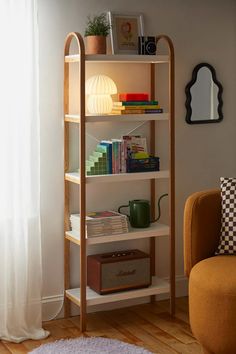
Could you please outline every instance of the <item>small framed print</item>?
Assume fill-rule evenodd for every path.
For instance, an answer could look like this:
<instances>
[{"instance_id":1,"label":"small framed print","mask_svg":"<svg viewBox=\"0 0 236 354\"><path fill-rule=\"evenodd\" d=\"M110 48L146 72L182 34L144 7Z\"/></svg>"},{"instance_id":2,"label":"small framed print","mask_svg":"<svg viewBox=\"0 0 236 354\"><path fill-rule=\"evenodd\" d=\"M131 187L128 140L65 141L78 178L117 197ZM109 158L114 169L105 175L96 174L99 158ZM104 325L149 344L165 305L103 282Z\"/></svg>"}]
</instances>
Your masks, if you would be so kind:
<instances>
[{"instance_id":1,"label":"small framed print","mask_svg":"<svg viewBox=\"0 0 236 354\"><path fill-rule=\"evenodd\" d=\"M142 14L133 13L127 14L108 12L108 16L111 27L111 40L112 54L138 54L138 36L143 36L143 18Z\"/></svg>"}]
</instances>

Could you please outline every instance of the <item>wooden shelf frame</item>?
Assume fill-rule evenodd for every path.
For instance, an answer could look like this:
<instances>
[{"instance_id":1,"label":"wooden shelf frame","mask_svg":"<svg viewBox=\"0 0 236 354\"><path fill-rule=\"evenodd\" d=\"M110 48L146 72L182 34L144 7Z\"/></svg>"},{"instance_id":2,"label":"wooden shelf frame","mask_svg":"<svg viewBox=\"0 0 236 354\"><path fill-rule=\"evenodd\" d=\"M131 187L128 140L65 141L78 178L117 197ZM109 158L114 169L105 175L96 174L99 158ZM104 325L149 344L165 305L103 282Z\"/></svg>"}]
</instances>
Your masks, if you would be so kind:
<instances>
[{"instance_id":1,"label":"wooden shelf frame","mask_svg":"<svg viewBox=\"0 0 236 354\"><path fill-rule=\"evenodd\" d=\"M169 178L169 171L167 170L163 170L159 171L147 172L132 173L128 173L105 175L98 175L86 176L85 183L108 183L130 181L140 180L161 179L165 179ZM65 175L65 180L77 184L81 184L80 174L77 172L67 172Z\"/></svg>"},{"instance_id":2,"label":"wooden shelf frame","mask_svg":"<svg viewBox=\"0 0 236 354\"><path fill-rule=\"evenodd\" d=\"M158 223L153 223L150 227L142 229L130 228L128 233L126 233L111 235L95 237L90 237L86 238L87 245L101 244L104 243L124 241L154 237L158 237L169 236L170 230L169 226L164 224ZM73 231L66 231L65 237L72 242L80 246L80 233Z\"/></svg>"},{"instance_id":3,"label":"wooden shelf frame","mask_svg":"<svg viewBox=\"0 0 236 354\"><path fill-rule=\"evenodd\" d=\"M119 55L115 54L116 55L106 55L108 54L103 55L99 54L100 55L85 55L85 58L84 56L86 62L95 63L114 63L121 64L121 63L128 64L138 63L141 64L148 64L152 63L159 64L169 63L169 55L132 55L134 54L128 55L122 55L124 54ZM68 63L76 63L80 62L81 58L79 54L69 55L69 54L65 56L65 62Z\"/></svg>"},{"instance_id":4,"label":"wooden shelf frame","mask_svg":"<svg viewBox=\"0 0 236 354\"><path fill-rule=\"evenodd\" d=\"M142 297L149 296L166 293L170 291L170 286L168 282L164 280L157 277L152 277L152 285L146 288L124 291L122 291L117 293L113 293L105 295L100 295L98 294L88 287L86 289L87 301L87 305L90 306L109 303L118 301L127 300L131 298L138 298ZM80 288L76 288L72 289L66 289L66 297L81 308Z\"/></svg>"},{"instance_id":5,"label":"wooden shelf frame","mask_svg":"<svg viewBox=\"0 0 236 354\"><path fill-rule=\"evenodd\" d=\"M90 115L86 115L85 120L86 123L97 122L101 123L102 122L113 122L111 123L120 122L143 122L147 121L148 122L153 120L158 121L168 121L169 119L169 114L167 113L159 113L157 114L146 115L144 114L136 114L134 115L130 114L114 115L94 116ZM76 114L66 114L65 117L65 121L68 122L80 124L80 116Z\"/></svg>"},{"instance_id":6,"label":"wooden shelf frame","mask_svg":"<svg viewBox=\"0 0 236 354\"><path fill-rule=\"evenodd\" d=\"M70 46L73 39L75 40L78 48L79 55L79 59L78 63L79 67L79 78L78 82L79 88L79 95L78 99L80 103L79 114L80 118L79 131L79 139L80 143L79 156L80 165L81 167L79 172L80 186L80 191L79 206L81 218L80 219L81 240L80 247L80 328L83 333L86 329L86 316L87 312L86 308L87 304L86 297L86 261L86 221L86 182L85 159L85 88L85 50L83 38L79 33L72 32L67 35L65 42L64 57L68 56L70 52ZM70 241L64 237L64 269L65 267L64 282L65 290L70 287ZM64 61L64 115L69 114L69 62ZM65 179L64 186L64 231L70 230L69 211L69 181ZM69 165L69 127L68 122L64 121L64 169L65 175L68 171ZM70 302L65 293L65 317L70 316Z\"/></svg>"},{"instance_id":7,"label":"wooden shelf frame","mask_svg":"<svg viewBox=\"0 0 236 354\"><path fill-rule=\"evenodd\" d=\"M174 111L175 104L174 99L174 48L171 39L165 35L156 36L156 42L164 40L168 47L169 54L161 56L119 55L85 55L84 40L78 32L71 32L66 36L64 55L64 171L65 175L64 194L65 203L64 210L64 229L65 233L64 244L64 272L65 300L65 317L70 316L70 307L71 301L80 306L80 328L83 333L86 329L87 306L121 300L136 297L151 296L152 301L155 294L170 292L170 314L175 315L175 163L174 159L175 151L175 129L174 124L175 120ZM86 268L87 246L92 244L118 241L127 236L127 240L141 237L138 232L123 234L120 239L114 235L104 237L99 240L86 239L86 224L85 220L86 202L86 183L103 183L146 179L150 179L151 218L155 217L156 178L169 178L169 226L165 226L160 233L149 231L143 233L143 238L149 238L149 248L151 259L151 268L152 276L156 279L155 272L155 247L156 237L168 234L170 238L170 280L169 285L160 280L155 280L157 284L147 288L104 296L100 296L87 289L86 280ZM155 174L142 173L138 174L130 174L107 176L92 176L86 177L85 170L85 149L86 123L99 122L146 121L150 121L150 152L155 155L155 125L157 121L167 121L169 125L169 171L161 171ZM131 63L148 64L150 68L150 87L151 99L155 99L155 68L156 64L168 64L169 82L169 113L148 115L122 116L111 115L107 116L85 116L85 66L86 62L98 64L103 62L118 63ZM69 184L72 182L80 185L80 200L79 204L80 214L80 234L79 238L70 231L69 212ZM80 169L78 174L69 173L69 123L79 123L79 133L80 149L79 153ZM72 115L69 111L69 65L76 62L79 66L79 98L80 106L78 115ZM70 289L70 242L80 245L80 289ZM70 46L73 39L77 42L78 54L70 56Z\"/></svg>"}]
</instances>

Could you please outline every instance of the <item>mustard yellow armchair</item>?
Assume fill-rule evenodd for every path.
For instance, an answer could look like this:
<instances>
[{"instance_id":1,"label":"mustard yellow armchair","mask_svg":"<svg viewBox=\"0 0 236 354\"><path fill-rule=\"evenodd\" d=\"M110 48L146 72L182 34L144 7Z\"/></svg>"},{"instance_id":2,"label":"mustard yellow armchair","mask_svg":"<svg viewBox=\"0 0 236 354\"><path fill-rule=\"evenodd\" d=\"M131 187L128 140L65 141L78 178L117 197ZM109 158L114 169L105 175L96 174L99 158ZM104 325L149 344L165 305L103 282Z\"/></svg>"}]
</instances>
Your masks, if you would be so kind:
<instances>
[{"instance_id":1,"label":"mustard yellow armchair","mask_svg":"<svg viewBox=\"0 0 236 354\"><path fill-rule=\"evenodd\" d=\"M204 354L236 354L236 259L235 255L215 255L220 238L221 220L221 198L219 190L210 190L195 193L188 198L185 205L184 216L184 256L185 272L189 279L189 307L190 323L193 333L202 346Z\"/></svg>"}]
</instances>

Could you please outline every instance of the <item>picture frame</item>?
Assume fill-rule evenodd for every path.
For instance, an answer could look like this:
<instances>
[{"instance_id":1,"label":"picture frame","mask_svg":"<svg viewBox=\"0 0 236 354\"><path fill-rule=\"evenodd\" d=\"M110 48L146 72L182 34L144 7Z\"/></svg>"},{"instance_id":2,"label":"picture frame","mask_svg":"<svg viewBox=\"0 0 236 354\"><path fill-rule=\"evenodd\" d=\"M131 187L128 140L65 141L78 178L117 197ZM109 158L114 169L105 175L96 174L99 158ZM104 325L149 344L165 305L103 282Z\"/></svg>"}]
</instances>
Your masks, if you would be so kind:
<instances>
[{"instance_id":1,"label":"picture frame","mask_svg":"<svg viewBox=\"0 0 236 354\"><path fill-rule=\"evenodd\" d=\"M108 12L108 18L111 28L110 32L111 34L111 44L112 54L138 54L138 36L143 36L144 34L143 19L143 15L139 13L126 13L126 14L114 12Z\"/></svg>"}]
</instances>

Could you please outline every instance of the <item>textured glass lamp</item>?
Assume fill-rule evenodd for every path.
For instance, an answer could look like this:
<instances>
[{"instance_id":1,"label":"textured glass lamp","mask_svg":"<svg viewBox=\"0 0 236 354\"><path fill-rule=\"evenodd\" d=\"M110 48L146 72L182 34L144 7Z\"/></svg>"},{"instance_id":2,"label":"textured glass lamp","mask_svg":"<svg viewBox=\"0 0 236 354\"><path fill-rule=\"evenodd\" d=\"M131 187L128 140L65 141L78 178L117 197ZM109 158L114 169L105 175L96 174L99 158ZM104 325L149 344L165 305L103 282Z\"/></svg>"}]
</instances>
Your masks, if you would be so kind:
<instances>
[{"instance_id":1,"label":"textured glass lamp","mask_svg":"<svg viewBox=\"0 0 236 354\"><path fill-rule=\"evenodd\" d=\"M87 104L87 108L89 113L97 115L107 114L111 112L113 105L111 95L117 93L117 88L113 80L107 76L103 75L96 75L89 78L86 82L86 94L88 95Z\"/></svg>"}]
</instances>

